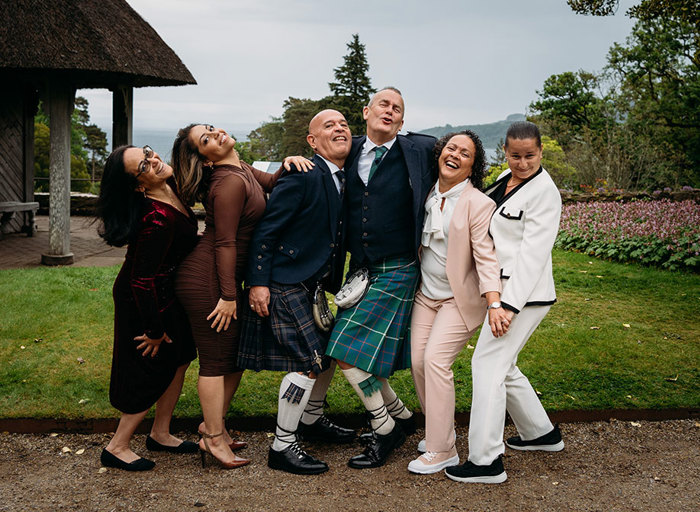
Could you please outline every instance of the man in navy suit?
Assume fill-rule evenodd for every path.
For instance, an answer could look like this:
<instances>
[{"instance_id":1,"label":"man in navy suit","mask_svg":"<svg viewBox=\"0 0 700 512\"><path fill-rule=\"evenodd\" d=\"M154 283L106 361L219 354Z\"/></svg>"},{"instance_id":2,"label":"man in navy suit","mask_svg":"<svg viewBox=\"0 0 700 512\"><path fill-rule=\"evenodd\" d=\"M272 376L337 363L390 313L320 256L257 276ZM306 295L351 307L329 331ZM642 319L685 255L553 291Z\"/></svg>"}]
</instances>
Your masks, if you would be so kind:
<instances>
[{"instance_id":1,"label":"man in navy suit","mask_svg":"<svg viewBox=\"0 0 700 512\"><path fill-rule=\"evenodd\" d=\"M410 367L410 344L405 340L419 271L417 256L424 214L424 202L436 179L432 153L436 138L418 134L398 135L404 121L404 103L399 89L388 87L377 92L363 111L368 135L353 140L352 149L346 163L347 172L345 206L345 244L351 255L350 269L365 268L369 271L371 284L365 296L356 306L340 311L326 353L336 359L344 374L362 401L369 415L372 430L365 452L349 459L348 466L359 469L382 466L392 452L415 430L414 417L385 380L396 370Z\"/></svg>"},{"instance_id":2,"label":"man in navy suit","mask_svg":"<svg viewBox=\"0 0 700 512\"><path fill-rule=\"evenodd\" d=\"M246 287L250 287L249 298L251 310L244 316L238 364L245 368L288 372L282 381L279 393L276 435L269 452L268 467L298 474L318 474L328 470L327 464L307 454L297 443L297 429L305 440L319 440L343 443L352 441L355 437L354 431L337 426L322 414L325 396L335 369L335 362L325 354L328 336L315 325L312 310L313 294L320 283L329 291L336 292L342 280L344 253L340 253L344 183L343 165L351 147L351 135L345 116L334 110L323 110L310 121L307 141L315 152L312 162L316 165L311 172L305 173L292 169L278 180L251 241ZM256 322L272 329L268 336L259 334L265 329L255 329Z\"/></svg>"}]
</instances>

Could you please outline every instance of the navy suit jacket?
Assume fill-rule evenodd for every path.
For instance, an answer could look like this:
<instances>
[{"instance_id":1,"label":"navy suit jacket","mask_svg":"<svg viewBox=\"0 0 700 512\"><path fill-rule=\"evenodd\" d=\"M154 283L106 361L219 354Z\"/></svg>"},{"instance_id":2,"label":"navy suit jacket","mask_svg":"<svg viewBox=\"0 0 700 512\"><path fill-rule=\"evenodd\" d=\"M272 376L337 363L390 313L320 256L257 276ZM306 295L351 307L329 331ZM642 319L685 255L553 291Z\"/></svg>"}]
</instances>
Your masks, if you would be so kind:
<instances>
[{"instance_id":1,"label":"navy suit jacket","mask_svg":"<svg viewBox=\"0 0 700 512\"><path fill-rule=\"evenodd\" d=\"M296 284L331 270L331 279L325 282L328 291L335 292L339 288L344 262L343 253L336 247L342 237L339 236L342 204L331 172L322 158L315 154L312 160L316 166L306 174L295 169L283 173L273 190L264 213L255 230L250 246L246 286L269 286L272 281L287 284ZM337 256L332 260L331 255L335 251ZM332 268L323 267L330 263Z\"/></svg>"},{"instance_id":2,"label":"navy suit jacket","mask_svg":"<svg viewBox=\"0 0 700 512\"><path fill-rule=\"evenodd\" d=\"M433 149L437 139L433 136L409 132L407 135L397 135L397 141L402 151L409 174L409 182L412 190L413 198L412 206L415 223L414 245L416 253L420 244L424 215L424 203L437 178L437 170L433 163ZM353 136L351 152L346 160L345 167L348 175L357 172L359 157L367 136Z\"/></svg>"}]
</instances>

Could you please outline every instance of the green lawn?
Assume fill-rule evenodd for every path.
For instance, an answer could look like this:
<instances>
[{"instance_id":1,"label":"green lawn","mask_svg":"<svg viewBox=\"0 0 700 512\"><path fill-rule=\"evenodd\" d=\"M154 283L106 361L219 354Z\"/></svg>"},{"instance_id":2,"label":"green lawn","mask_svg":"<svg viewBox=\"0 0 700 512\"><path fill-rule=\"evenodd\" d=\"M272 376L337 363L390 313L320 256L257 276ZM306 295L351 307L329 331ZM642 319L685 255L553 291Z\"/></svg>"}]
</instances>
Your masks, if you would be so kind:
<instances>
[{"instance_id":1,"label":"green lawn","mask_svg":"<svg viewBox=\"0 0 700 512\"><path fill-rule=\"evenodd\" d=\"M700 337L697 330L700 313L700 275L661 271L635 265L606 262L575 253L554 251L555 273L559 300L521 353L520 367L530 379L548 410L623 408L700 407ZM43 268L0 271L0 417L75 418L105 418L119 415L108 403L108 382L112 340L112 314L111 289L118 267L104 268ZM265 372L258 374L247 372L232 406L232 415L274 415L281 374ZM333 413L362 411L361 404L340 374L335 379L327 398ZM468 410L471 391L470 359L472 350L467 346L455 364L458 412ZM200 416L195 384L197 368L193 363L175 415L182 417ZM409 370L394 375L391 383L412 409L418 408Z\"/></svg>"}]
</instances>

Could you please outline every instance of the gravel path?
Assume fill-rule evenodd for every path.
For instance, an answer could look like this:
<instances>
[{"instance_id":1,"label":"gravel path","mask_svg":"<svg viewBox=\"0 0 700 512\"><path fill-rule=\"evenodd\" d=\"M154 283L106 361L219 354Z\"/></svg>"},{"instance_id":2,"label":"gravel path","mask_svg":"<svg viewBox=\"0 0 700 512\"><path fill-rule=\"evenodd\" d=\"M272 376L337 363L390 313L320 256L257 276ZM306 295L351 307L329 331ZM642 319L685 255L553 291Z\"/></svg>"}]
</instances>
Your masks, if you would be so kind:
<instances>
[{"instance_id":1,"label":"gravel path","mask_svg":"<svg viewBox=\"0 0 700 512\"><path fill-rule=\"evenodd\" d=\"M100 468L99 453L108 440L108 435L48 434L0 434L0 511L93 511L278 511L336 510L341 511L479 510L672 511L700 510L700 423L695 420L652 422L611 421L561 425L566 447L561 453L516 452L508 449L504 461L509 480L499 485L458 484L440 474L421 476L409 474L405 466L416 456L415 447L423 432L413 435L383 468L360 471L346 467L347 459L362 450L358 444L338 448L326 445L311 446L309 451L330 464L330 472L319 476L290 475L268 469L265 462L271 437L265 432L243 433L242 438L251 444L242 454L253 459L251 466L226 472L215 467L201 469L198 455L146 454L143 435L138 435L132 446L158 463L154 471L140 474ZM466 428L458 429L458 450L463 457L466 452ZM514 435L513 426L507 427L505 435ZM192 434L181 435L196 440ZM72 451L62 453L65 446Z\"/></svg>"}]
</instances>

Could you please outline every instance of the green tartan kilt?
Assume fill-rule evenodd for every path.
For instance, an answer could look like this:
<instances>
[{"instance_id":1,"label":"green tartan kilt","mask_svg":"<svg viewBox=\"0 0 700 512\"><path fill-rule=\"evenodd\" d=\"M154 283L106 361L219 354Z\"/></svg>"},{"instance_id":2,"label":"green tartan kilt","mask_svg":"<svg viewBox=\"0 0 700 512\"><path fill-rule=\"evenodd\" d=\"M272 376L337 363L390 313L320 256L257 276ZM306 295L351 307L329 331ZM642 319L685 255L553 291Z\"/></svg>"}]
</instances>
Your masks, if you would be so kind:
<instances>
[{"instance_id":1,"label":"green tartan kilt","mask_svg":"<svg viewBox=\"0 0 700 512\"><path fill-rule=\"evenodd\" d=\"M330 356L379 377L389 377L394 371L410 367L410 343L407 336L415 290L419 277L419 266L414 258L396 258L391 260L386 260L380 265L370 267L370 286L363 300L353 307L343 310L339 310L326 352Z\"/></svg>"}]
</instances>

